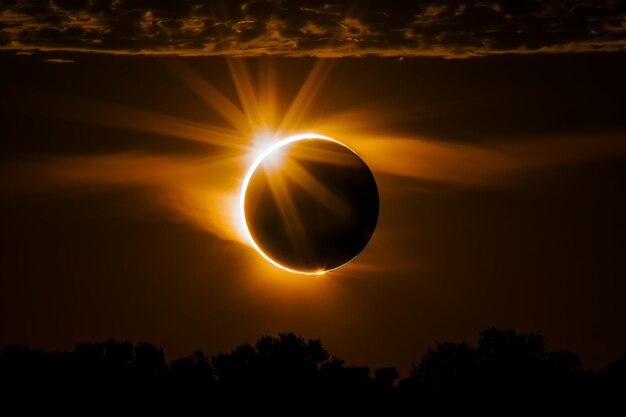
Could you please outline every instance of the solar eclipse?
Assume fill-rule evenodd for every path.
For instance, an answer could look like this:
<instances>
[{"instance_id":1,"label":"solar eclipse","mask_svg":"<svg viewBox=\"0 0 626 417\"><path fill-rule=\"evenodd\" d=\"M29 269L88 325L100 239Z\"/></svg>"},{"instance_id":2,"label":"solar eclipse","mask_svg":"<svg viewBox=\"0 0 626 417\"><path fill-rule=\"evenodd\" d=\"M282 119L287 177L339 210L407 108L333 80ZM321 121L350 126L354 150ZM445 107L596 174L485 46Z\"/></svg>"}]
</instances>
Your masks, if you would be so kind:
<instances>
[{"instance_id":1,"label":"solar eclipse","mask_svg":"<svg viewBox=\"0 0 626 417\"><path fill-rule=\"evenodd\" d=\"M321 274L340 267L351 261L365 248L375 229L379 210L379 196L374 176L364 161L351 149L335 139L315 134L303 134L282 140L265 150L250 167L244 181L241 194L241 214L250 243L264 258L276 266L292 272L306 274Z\"/></svg>"}]
</instances>

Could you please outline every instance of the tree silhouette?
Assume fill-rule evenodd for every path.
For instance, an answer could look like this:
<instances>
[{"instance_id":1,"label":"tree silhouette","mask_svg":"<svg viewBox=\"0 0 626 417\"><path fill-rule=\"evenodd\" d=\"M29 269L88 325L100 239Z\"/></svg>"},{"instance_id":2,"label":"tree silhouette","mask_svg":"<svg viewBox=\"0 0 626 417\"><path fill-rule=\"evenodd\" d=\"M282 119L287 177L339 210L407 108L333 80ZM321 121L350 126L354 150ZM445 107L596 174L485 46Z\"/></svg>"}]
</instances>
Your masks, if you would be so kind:
<instances>
[{"instance_id":1,"label":"tree silhouette","mask_svg":"<svg viewBox=\"0 0 626 417\"><path fill-rule=\"evenodd\" d=\"M266 336L259 339L254 346L246 344L240 346L230 353L220 353L212 358L212 364L219 382L224 385L259 390L272 390L279 389L293 391L313 388L316 383L316 377L321 366L328 358L328 353L322 346L319 340L306 340L292 333L280 333L278 337Z\"/></svg>"},{"instance_id":2,"label":"tree silhouette","mask_svg":"<svg viewBox=\"0 0 626 417\"><path fill-rule=\"evenodd\" d=\"M386 367L374 370L374 381L376 385L382 389L389 389L393 387L395 382L399 377L398 372L395 367Z\"/></svg>"},{"instance_id":3,"label":"tree silhouette","mask_svg":"<svg viewBox=\"0 0 626 417\"><path fill-rule=\"evenodd\" d=\"M403 382L403 388L430 401L440 401L444 398L459 398L468 403L490 403L496 398L500 401L517 402L526 404L561 400L582 390L586 384L585 373L580 369L581 361L574 353L567 351L550 351L546 349L543 338L533 333L517 333L512 330L501 330L493 328L481 332L476 346L466 343L438 343L434 349L429 349L419 363L413 364L409 378Z\"/></svg>"},{"instance_id":4,"label":"tree silhouette","mask_svg":"<svg viewBox=\"0 0 626 417\"><path fill-rule=\"evenodd\" d=\"M209 356L201 351L167 362L162 348L145 342L114 341L80 343L72 352L48 352L19 346L5 346L0 353L0 387L5 398L18 398L15 393L35 398L47 394L57 402L87 399L94 404L136 403L156 411L167 401L180 407L208 410L218 405L259 407L296 401L311 410L344 403L347 412L380 410L382 414L413 408L418 404L424 411L436 407L440 411L456 407L504 410L501 403L521 407L558 406L560 410L594 404L596 411L604 407L624 407L623 395L626 390L626 354L615 361L604 372L583 371L579 357L570 351L548 350L541 335L492 328L481 332L475 344L464 342L442 342L427 350L421 359L412 365L409 376L396 384L398 373L394 367L375 369L373 374L368 367L347 365L343 360L329 354L318 339L307 340L293 333L263 336L254 344L242 344L230 352Z\"/></svg>"},{"instance_id":5,"label":"tree silhouette","mask_svg":"<svg viewBox=\"0 0 626 417\"><path fill-rule=\"evenodd\" d=\"M612 363L608 365L607 370L607 378L615 384L622 387L626 387L626 354L618 359Z\"/></svg>"},{"instance_id":6,"label":"tree silhouette","mask_svg":"<svg viewBox=\"0 0 626 417\"><path fill-rule=\"evenodd\" d=\"M137 375L146 378L153 377L161 374L166 370L167 366L165 359L164 353L162 348L158 348L152 344L145 342L141 342L134 346L134 359L132 363L132 368Z\"/></svg>"},{"instance_id":7,"label":"tree silhouette","mask_svg":"<svg viewBox=\"0 0 626 417\"><path fill-rule=\"evenodd\" d=\"M188 383L192 382L195 384L210 385L215 383L214 371L211 362L210 357L206 356L203 351L199 350L193 353L193 355L177 359L172 361L169 366L169 377L179 383Z\"/></svg>"},{"instance_id":8,"label":"tree silhouette","mask_svg":"<svg viewBox=\"0 0 626 417\"><path fill-rule=\"evenodd\" d=\"M124 378L128 376L132 364L134 360L134 348L133 344L127 341L123 342L112 340L101 343L82 343L77 345L72 356L73 372L84 378Z\"/></svg>"},{"instance_id":9,"label":"tree silhouette","mask_svg":"<svg viewBox=\"0 0 626 417\"><path fill-rule=\"evenodd\" d=\"M465 389L472 384L478 363L478 356L476 350L472 348L466 343L454 343L445 342L441 343L437 343L435 348L429 348L424 356L418 364L413 364L410 373L410 378L403 384L418 386L422 389L429 391L444 391Z\"/></svg>"}]
</instances>

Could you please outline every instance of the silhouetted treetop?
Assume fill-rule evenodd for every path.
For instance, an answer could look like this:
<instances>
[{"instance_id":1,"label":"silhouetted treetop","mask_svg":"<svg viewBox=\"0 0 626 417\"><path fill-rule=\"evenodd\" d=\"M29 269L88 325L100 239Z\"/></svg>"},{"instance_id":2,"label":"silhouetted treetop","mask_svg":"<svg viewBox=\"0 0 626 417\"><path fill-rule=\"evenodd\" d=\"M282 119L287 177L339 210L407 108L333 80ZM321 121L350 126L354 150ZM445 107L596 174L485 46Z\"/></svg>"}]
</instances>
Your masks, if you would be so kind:
<instances>
[{"instance_id":1,"label":"silhouetted treetop","mask_svg":"<svg viewBox=\"0 0 626 417\"><path fill-rule=\"evenodd\" d=\"M492 328L481 332L475 344L464 342L441 342L428 349L421 359L412 365L409 377L396 384L399 375L394 367L376 369L372 374L367 366L347 366L342 359L330 355L318 339L305 339L293 333L262 336L254 345L245 343L228 352L210 356L201 351L167 362L162 348L146 342L110 341L81 343L71 352L48 352L19 346L5 346L0 353L0 386L4 393L19 392L31 395L44 392L55 393L55 398L73 398L68 393L82 398L153 401L153 405L167 400L206 408L218 401L230 401L232 407L246 397L250 402L257 394L262 398L280 401L296 399L310 405L331 401L349 404L353 413L356 409L367 410L376 403L387 414L393 403L399 407L436 406L443 409L453 404L494 404L494 398L516 404L536 404L551 403L574 407L583 402L601 401L605 404L619 404L626 387L626 355L618 359L603 372L582 371L579 357L570 351L547 350L542 337L533 333L520 333Z\"/></svg>"},{"instance_id":2,"label":"silhouetted treetop","mask_svg":"<svg viewBox=\"0 0 626 417\"><path fill-rule=\"evenodd\" d=\"M212 364L219 382L224 384L237 385L279 386L291 387L295 385L310 384L315 380L320 369L328 359L328 354L318 339L306 340L292 333L280 333L278 337L268 336L261 337L254 346L246 344L240 346L230 353L220 353L212 358Z\"/></svg>"},{"instance_id":3,"label":"silhouetted treetop","mask_svg":"<svg viewBox=\"0 0 626 417\"><path fill-rule=\"evenodd\" d=\"M500 398L540 398L562 396L580 389L585 381L585 375L581 369L581 362L577 355L568 351L551 351L546 349L543 337L532 333L517 333L512 330L502 330L491 328L480 333L478 343L474 345L465 342L455 343L438 343L435 348L428 349L421 361L413 365L408 379L402 382L404 388L425 393L470 397L474 399L496 395Z\"/></svg>"}]
</instances>

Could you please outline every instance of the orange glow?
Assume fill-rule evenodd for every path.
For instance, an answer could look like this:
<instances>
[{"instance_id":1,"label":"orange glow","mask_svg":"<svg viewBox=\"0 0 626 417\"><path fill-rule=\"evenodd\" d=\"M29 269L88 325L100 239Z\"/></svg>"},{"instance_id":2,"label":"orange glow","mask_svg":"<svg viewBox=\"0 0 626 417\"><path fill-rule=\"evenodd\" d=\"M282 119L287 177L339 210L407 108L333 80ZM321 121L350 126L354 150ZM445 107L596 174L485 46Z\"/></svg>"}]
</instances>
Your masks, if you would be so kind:
<instances>
[{"instance_id":1,"label":"orange glow","mask_svg":"<svg viewBox=\"0 0 626 417\"><path fill-rule=\"evenodd\" d=\"M494 140L484 147L447 142L431 138L395 135L389 127L406 115L371 106L324 113L324 118L312 116L321 104L315 100L330 72L331 61L318 60L288 106L279 90L272 58L266 57L259 69L259 77L251 76L246 60L227 59L239 103L227 96L191 67L175 63L170 66L171 72L226 123L218 126L128 107L80 99L52 101L40 107L57 117L167 136L173 139L203 143L213 147L205 154L158 155L133 152L88 156L68 156L39 161L33 166L25 164L5 167L6 174L17 173L21 169L45 179L37 187L84 187L119 185L150 188L149 202L161 209L160 214L216 236L256 250L241 252L243 261L265 285L269 281L280 289L306 288L308 292L314 287L323 292L326 284L313 284L332 280L288 280L292 273L322 275L331 271L294 271L270 259L253 240L247 227L243 207L247 185L253 172L265 157L286 144L308 137L336 141L330 137L342 137L343 145L360 155L378 179L386 175L449 183L464 187L508 186L517 175L533 170L582 163L626 154L624 141L613 133L594 132L593 141L581 133L568 137L547 137L513 143ZM381 211L380 226L360 260L332 273L343 276L379 270L381 266L402 268L396 257L398 240L393 231L387 230L385 213ZM289 171L290 179L313 191L315 198L336 202L336 198L294 165ZM319 151L296 156L303 159L339 164L349 163L340 157ZM381 187L381 206L392 191ZM34 184L10 184L25 191ZM416 119L423 113L436 112L436 108L421 110ZM341 204L330 204L334 209L341 210ZM269 262L260 261L256 251ZM280 194L280 183L273 192Z\"/></svg>"}]
</instances>

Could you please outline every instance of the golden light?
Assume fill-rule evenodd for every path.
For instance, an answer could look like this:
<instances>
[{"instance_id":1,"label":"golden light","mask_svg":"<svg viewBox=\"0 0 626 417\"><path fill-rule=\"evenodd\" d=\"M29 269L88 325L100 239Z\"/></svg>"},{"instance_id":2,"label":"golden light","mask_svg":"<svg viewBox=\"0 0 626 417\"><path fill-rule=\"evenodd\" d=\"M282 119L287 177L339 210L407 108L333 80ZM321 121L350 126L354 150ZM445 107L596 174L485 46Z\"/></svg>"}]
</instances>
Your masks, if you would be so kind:
<instances>
[{"instance_id":1,"label":"golden light","mask_svg":"<svg viewBox=\"0 0 626 417\"><path fill-rule=\"evenodd\" d=\"M548 137L533 141L496 141L490 146L477 146L401 134L393 131L393 126L405 122L406 117L420 116L414 109L404 113L383 108L372 103L356 103L356 107L326 109L317 99L332 67L332 60L318 59L292 97L282 90L275 62L271 57L264 57L255 72L247 60L225 57L237 97L230 97L200 72L179 60L167 60L165 64L172 74L205 104L220 120L213 124L140 109L77 98L58 102L57 97L42 97L42 109L57 117L159 135L175 140L190 141L207 145L207 152L174 155L135 151L79 156L72 155L60 156L43 163L17 165L10 168L18 176L22 169L30 175L37 171L46 181L36 187L132 186L151 187L147 197L154 206L164 208L171 220L179 221L217 237L256 249L240 253L242 262L263 287L271 280L271 288L320 288L321 295L327 285L337 285L331 280L285 280L292 273L319 275L329 271L296 271L274 261L259 248L248 229L243 208L247 186L253 173L266 157L282 147L306 137L334 141L333 137L341 137L345 147L358 154L378 177L387 180L381 198L387 198L395 192L404 192L390 186L399 177L448 183L470 187L499 186L511 181L514 175L543 167L573 164L626 154L625 142L611 133L597 133L592 142L585 134ZM382 222L366 256L334 273L345 275L358 270L358 275L412 261L398 260L395 248L400 240L387 226L393 219L389 213L381 216ZM325 102L341 102L332 90L325 90ZM329 193L317 185L313 188L318 198L329 199ZM312 158L327 158L327 155L308 155ZM29 183L23 185L23 189L36 186ZM261 261L255 252L259 253L267 262ZM561 153L566 146L571 152Z\"/></svg>"}]
</instances>

